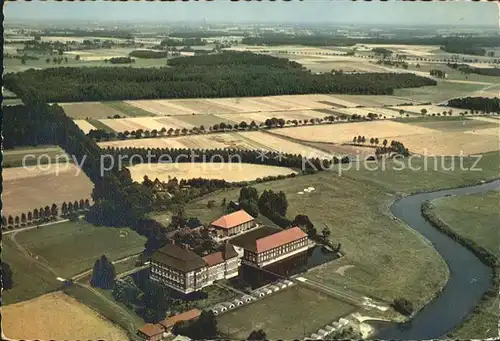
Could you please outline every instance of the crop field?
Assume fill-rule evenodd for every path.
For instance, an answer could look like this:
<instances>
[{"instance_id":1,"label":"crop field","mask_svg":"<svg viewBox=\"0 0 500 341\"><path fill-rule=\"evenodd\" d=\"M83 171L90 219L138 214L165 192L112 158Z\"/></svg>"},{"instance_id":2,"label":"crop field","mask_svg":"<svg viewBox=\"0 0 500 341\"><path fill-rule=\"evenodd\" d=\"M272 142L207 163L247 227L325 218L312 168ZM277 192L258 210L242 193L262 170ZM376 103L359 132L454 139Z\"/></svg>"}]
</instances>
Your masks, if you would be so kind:
<instances>
[{"instance_id":1,"label":"crop field","mask_svg":"<svg viewBox=\"0 0 500 341\"><path fill-rule=\"evenodd\" d=\"M351 290L385 300L391 300L397 297L405 297L413 301L416 307L420 307L444 285L447 279L447 267L439 255L425 239L397 221L393 220L387 212L387 206L393 197L378 186L361 181L353 181L350 177L344 176L339 177L336 172L320 172L316 174L281 180L254 186L261 194L263 190L283 191L286 195L288 203L287 217L291 219L298 214L306 214L315 226L330 228L333 244L340 243L346 255L342 260L330 262L310 270L304 276L330 286L346 286ZM209 200L215 200L216 204L224 200L234 200L238 198L239 189L215 193L189 204L187 210L191 207L206 207ZM355 265L342 274L335 272L338 268L347 265ZM296 310L306 311L306 309L283 309L277 316ZM303 189L312 186L316 189L310 193L302 193ZM405 248L395 248L394 245L405 245ZM367 172L367 176L375 172Z\"/></svg>"},{"instance_id":2,"label":"crop field","mask_svg":"<svg viewBox=\"0 0 500 341\"><path fill-rule=\"evenodd\" d=\"M19 167L23 166L23 159L24 161L24 165L29 166L36 165L39 159L41 164L46 163L66 162L68 160L64 157L68 154L63 150L57 146L43 145L42 146L32 147L17 147L14 149L3 150L3 168L14 167Z\"/></svg>"},{"instance_id":3,"label":"crop field","mask_svg":"<svg viewBox=\"0 0 500 341\"><path fill-rule=\"evenodd\" d=\"M86 120L80 119L82 120L74 120L75 124L86 134L92 130L98 129L97 128Z\"/></svg>"},{"instance_id":4,"label":"crop field","mask_svg":"<svg viewBox=\"0 0 500 341\"><path fill-rule=\"evenodd\" d=\"M440 131L449 132L463 132L481 135L496 135L500 134L500 121L496 120L490 121L477 120L473 118L471 119L459 117L455 117L456 119L449 120L448 117L444 118L438 117L438 120L422 120L418 119L407 120L406 123Z\"/></svg>"},{"instance_id":5,"label":"crop field","mask_svg":"<svg viewBox=\"0 0 500 341\"><path fill-rule=\"evenodd\" d=\"M100 148L112 147L123 148L127 147L148 148L182 148L207 149L230 148L240 150L252 150L273 151L287 153L306 155L313 157L330 158L331 155L318 149L309 147L301 144L283 139L277 136L256 131L258 132L225 133L165 138L133 139L122 141L112 141L99 143Z\"/></svg>"},{"instance_id":6,"label":"crop field","mask_svg":"<svg viewBox=\"0 0 500 341\"><path fill-rule=\"evenodd\" d=\"M321 328L355 311L355 307L329 296L303 286L295 286L276 293L255 302L217 316L218 325L222 333L227 333L230 339L246 339L253 330L264 329L269 339L285 339L292 340L307 337Z\"/></svg>"},{"instance_id":7,"label":"crop field","mask_svg":"<svg viewBox=\"0 0 500 341\"><path fill-rule=\"evenodd\" d=\"M134 181L142 182L145 175L152 179L157 178L162 181L168 181L170 177L180 179L204 178L207 179L222 179L229 182L250 181L269 176L286 175L297 172L290 168L273 166L239 163L240 162L224 163L184 163L152 164L139 164L128 168Z\"/></svg>"},{"instance_id":8,"label":"crop field","mask_svg":"<svg viewBox=\"0 0 500 341\"><path fill-rule=\"evenodd\" d=\"M353 137L359 135L367 137L368 139L372 137L376 138L387 137L399 138L399 136L403 136L428 133L434 133L434 130L392 121L378 121L354 123L349 123L335 124L312 126L284 128L272 132L281 135L286 136L305 141L343 143L348 142L352 142Z\"/></svg>"},{"instance_id":9,"label":"crop field","mask_svg":"<svg viewBox=\"0 0 500 341\"><path fill-rule=\"evenodd\" d=\"M447 156L456 155L465 155L478 154L491 151L496 151L500 149L498 136L492 135L481 134L479 129L475 131L478 133L444 132L436 132L403 136L397 136L396 139L401 142L413 153L432 156L433 155L443 155ZM392 139L390 136L383 136L383 138Z\"/></svg>"},{"instance_id":10,"label":"crop field","mask_svg":"<svg viewBox=\"0 0 500 341\"><path fill-rule=\"evenodd\" d=\"M71 201L89 198L92 191L93 185L84 173L75 165L71 163L58 163L29 167L21 167L7 168L3 169L3 212L6 216L11 215L15 216L40 207L44 207L53 203L60 204L65 201Z\"/></svg>"},{"instance_id":11,"label":"crop field","mask_svg":"<svg viewBox=\"0 0 500 341\"><path fill-rule=\"evenodd\" d=\"M67 339L74 339L76 335L81 339L96 340L100 339L111 340L125 340L128 338L125 332L105 319L100 315L83 304L61 292L55 292L27 301L2 307L2 331L5 336L12 339L58 339L62 340Z\"/></svg>"},{"instance_id":12,"label":"crop field","mask_svg":"<svg viewBox=\"0 0 500 341\"><path fill-rule=\"evenodd\" d=\"M464 112L468 110L444 106L428 105L415 105L411 106L396 106L391 108L397 111L404 110L405 113L416 114L421 115L421 112L424 108L427 112L426 115L441 114L445 111L448 113L451 109L453 115L459 115L460 112Z\"/></svg>"},{"instance_id":13,"label":"crop field","mask_svg":"<svg viewBox=\"0 0 500 341\"><path fill-rule=\"evenodd\" d=\"M64 278L70 277L86 270L91 269L96 259L105 254L111 261L140 252L144 249L145 238L130 229L107 228L95 226L84 221L72 222L68 221L45 227L17 233L15 237L18 243L32 254L38 256L38 260L50 266L59 275Z\"/></svg>"},{"instance_id":14,"label":"crop field","mask_svg":"<svg viewBox=\"0 0 500 341\"><path fill-rule=\"evenodd\" d=\"M350 107L352 108L343 108L335 109L337 112L351 116L355 114L366 116L370 113L372 113L376 114L380 117L391 118L399 117L400 116L398 112L399 111L388 109L390 108L382 108L376 107L368 108L362 107L364 108L354 108Z\"/></svg>"},{"instance_id":15,"label":"crop field","mask_svg":"<svg viewBox=\"0 0 500 341\"><path fill-rule=\"evenodd\" d=\"M122 112L117 110L100 102L83 102L81 103L61 103L60 105L68 116L74 119L103 119L113 115L127 116Z\"/></svg>"}]
</instances>

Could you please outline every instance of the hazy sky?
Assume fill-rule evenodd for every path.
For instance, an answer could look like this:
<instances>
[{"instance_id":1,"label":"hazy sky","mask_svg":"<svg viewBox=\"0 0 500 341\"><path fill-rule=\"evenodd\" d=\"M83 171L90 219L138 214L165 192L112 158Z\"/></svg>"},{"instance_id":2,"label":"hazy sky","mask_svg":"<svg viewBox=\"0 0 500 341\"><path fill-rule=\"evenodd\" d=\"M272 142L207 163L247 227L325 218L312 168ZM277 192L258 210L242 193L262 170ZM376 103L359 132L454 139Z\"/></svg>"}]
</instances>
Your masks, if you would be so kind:
<instances>
[{"instance_id":1,"label":"hazy sky","mask_svg":"<svg viewBox=\"0 0 500 341\"><path fill-rule=\"evenodd\" d=\"M382 2L375 0L371 2L342 0L292 0L291 2L277 1L273 3L268 0L245 2L230 2L226 0L177 2L147 2L143 1L115 2L98 0L94 2L59 2L35 0L31 2L18 1L5 4L4 11L5 20L34 19L96 20L156 21L172 21L201 20L205 18L210 22L224 21L236 22L240 21L281 22L313 22L382 24L386 23L401 24L412 24L453 25L462 19L458 25L497 25L499 12L497 4L484 2L447 1L443 2L412 2L393 0Z\"/></svg>"}]
</instances>

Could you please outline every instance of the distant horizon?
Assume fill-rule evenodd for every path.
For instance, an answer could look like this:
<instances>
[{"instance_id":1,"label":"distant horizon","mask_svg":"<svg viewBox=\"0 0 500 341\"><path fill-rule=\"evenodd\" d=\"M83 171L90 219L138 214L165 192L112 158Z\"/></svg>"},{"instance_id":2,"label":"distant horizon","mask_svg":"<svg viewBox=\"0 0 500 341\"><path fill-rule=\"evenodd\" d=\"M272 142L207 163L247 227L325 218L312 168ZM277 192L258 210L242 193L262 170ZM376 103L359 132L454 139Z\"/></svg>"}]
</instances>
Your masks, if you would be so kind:
<instances>
[{"instance_id":1,"label":"distant horizon","mask_svg":"<svg viewBox=\"0 0 500 341\"><path fill-rule=\"evenodd\" d=\"M52 1L6 2L4 6L4 23L27 24L43 20L45 25L50 25L49 20L53 23L110 23L163 24L189 23L226 24L266 24L343 25L367 25L413 27L452 27L461 28L484 27L499 28L499 4L491 2L409 2L398 0L383 2L373 2L338 0L316 0L288 2L229 2L229 0L219 0L210 2L122 2L116 1L56 2Z\"/></svg>"}]
</instances>

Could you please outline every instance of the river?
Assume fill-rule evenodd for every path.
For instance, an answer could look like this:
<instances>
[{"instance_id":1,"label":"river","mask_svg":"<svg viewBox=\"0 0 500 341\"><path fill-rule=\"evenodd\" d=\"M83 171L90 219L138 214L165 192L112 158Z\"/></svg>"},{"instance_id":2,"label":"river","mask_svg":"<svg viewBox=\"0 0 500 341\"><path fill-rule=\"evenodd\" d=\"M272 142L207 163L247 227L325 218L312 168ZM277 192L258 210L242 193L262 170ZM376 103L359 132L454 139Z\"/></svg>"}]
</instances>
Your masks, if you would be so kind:
<instances>
[{"instance_id":1,"label":"river","mask_svg":"<svg viewBox=\"0 0 500 341\"><path fill-rule=\"evenodd\" d=\"M411 321L403 325L394 324L389 327L378 332L373 338L380 339L396 339L403 340L434 339L439 338L455 328L474 308L492 283L492 270L484 264L470 251L431 225L421 214L421 206L423 202L450 195L458 196L478 193L482 193L500 188L500 180L496 181L475 186L418 194L402 198L395 202L391 207L391 213L428 239L447 264L450 271L450 277L440 295L415 315Z\"/></svg>"}]
</instances>

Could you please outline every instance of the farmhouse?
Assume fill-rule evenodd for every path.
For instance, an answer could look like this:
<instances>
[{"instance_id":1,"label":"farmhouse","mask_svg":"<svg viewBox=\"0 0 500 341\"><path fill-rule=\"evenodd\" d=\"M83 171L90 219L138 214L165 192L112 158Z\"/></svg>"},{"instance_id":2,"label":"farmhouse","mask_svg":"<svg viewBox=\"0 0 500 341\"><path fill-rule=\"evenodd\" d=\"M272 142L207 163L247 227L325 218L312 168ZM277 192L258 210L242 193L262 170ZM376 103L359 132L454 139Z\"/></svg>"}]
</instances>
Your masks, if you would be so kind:
<instances>
[{"instance_id":1,"label":"farmhouse","mask_svg":"<svg viewBox=\"0 0 500 341\"><path fill-rule=\"evenodd\" d=\"M138 330L138 335L143 338L149 341L158 341L162 339L163 338L164 330L161 325L157 324L146 323L143 327Z\"/></svg>"},{"instance_id":2,"label":"farmhouse","mask_svg":"<svg viewBox=\"0 0 500 341\"><path fill-rule=\"evenodd\" d=\"M154 253L151 263L151 279L159 282L182 293L186 294L200 290L205 287L213 284L216 280L232 278L238 275L238 269L240 264L238 256L232 245L226 243L221 251L210 254L202 258L195 253L185 248L170 243Z\"/></svg>"},{"instance_id":3,"label":"farmhouse","mask_svg":"<svg viewBox=\"0 0 500 341\"><path fill-rule=\"evenodd\" d=\"M255 240L254 242L246 244L244 247L243 262L262 267L287 258L302 252L308 249L308 235L298 227L292 227L292 228L281 231Z\"/></svg>"},{"instance_id":4,"label":"farmhouse","mask_svg":"<svg viewBox=\"0 0 500 341\"><path fill-rule=\"evenodd\" d=\"M198 318L201 314L201 311L197 309L194 309L187 311L170 317L164 320L159 322L159 326L160 324L166 332L170 332L175 324L182 321L187 321Z\"/></svg>"},{"instance_id":5,"label":"farmhouse","mask_svg":"<svg viewBox=\"0 0 500 341\"><path fill-rule=\"evenodd\" d=\"M238 234L251 228L255 227L255 219L244 210L240 210L221 217L211 223L210 227L216 231L217 235L221 237L225 237Z\"/></svg>"}]
</instances>

